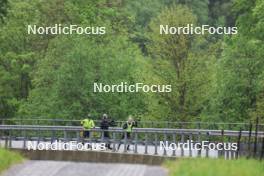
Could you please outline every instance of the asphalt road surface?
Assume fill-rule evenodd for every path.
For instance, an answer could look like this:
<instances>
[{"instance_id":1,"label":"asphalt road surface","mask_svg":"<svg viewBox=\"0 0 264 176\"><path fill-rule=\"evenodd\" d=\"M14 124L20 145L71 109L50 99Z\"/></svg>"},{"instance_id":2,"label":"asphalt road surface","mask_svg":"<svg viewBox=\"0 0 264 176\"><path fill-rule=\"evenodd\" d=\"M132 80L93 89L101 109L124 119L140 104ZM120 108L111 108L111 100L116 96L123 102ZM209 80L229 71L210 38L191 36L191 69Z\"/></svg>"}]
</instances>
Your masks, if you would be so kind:
<instances>
[{"instance_id":1,"label":"asphalt road surface","mask_svg":"<svg viewBox=\"0 0 264 176\"><path fill-rule=\"evenodd\" d=\"M10 168L10 169L3 173L3 176L166 176L167 172L164 168L157 166L151 166L131 164L115 164L93 163L70 162L50 161L25 161L24 163L16 165Z\"/></svg>"}]
</instances>

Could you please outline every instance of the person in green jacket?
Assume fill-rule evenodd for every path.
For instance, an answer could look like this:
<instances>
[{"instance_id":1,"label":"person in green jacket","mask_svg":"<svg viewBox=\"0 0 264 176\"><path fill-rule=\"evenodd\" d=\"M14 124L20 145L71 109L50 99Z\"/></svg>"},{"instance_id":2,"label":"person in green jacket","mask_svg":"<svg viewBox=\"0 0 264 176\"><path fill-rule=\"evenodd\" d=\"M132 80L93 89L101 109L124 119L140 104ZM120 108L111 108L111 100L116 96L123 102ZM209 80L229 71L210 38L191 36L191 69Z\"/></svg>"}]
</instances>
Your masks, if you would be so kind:
<instances>
[{"instance_id":1,"label":"person in green jacket","mask_svg":"<svg viewBox=\"0 0 264 176\"><path fill-rule=\"evenodd\" d=\"M85 117L85 119L81 121L81 125L83 126L83 137L85 138L89 138L90 136L90 129L94 128L95 126L94 122L91 118L91 116L89 113L86 119Z\"/></svg>"},{"instance_id":2,"label":"person in green jacket","mask_svg":"<svg viewBox=\"0 0 264 176\"><path fill-rule=\"evenodd\" d=\"M132 138L132 134L131 134L133 130L134 127L137 127L137 122L135 121L134 120L132 116L130 114L127 121L123 126L123 128L126 132L127 136L127 140L131 140ZM125 133L123 133L122 138L124 141L125 137ZM117 150L119 150L119 149L121 145L121 141L118 146ZM127 144L127 150L129 150L129 144Z\"/></svg>"}]
</instances>

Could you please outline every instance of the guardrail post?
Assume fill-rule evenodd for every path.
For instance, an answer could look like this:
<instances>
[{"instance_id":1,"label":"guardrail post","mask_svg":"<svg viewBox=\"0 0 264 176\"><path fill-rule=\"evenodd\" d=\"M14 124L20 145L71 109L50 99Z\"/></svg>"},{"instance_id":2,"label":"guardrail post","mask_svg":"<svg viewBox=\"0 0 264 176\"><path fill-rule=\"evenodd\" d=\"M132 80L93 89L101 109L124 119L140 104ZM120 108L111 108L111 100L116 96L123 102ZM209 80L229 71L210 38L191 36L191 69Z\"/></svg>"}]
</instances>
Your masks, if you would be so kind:
<instances>
[{"instance_id":1,"label":"guardrail post","mask_svg":"<svg viewBox=\"0 0 264 176\"><path fill-rule=\"evenodd\" d=\"M135 146L134 153L138 153L138 150L137 152L138 149L138 145L137 147L138 143L138 133L139 132L135 131Z\"/></svg>"},{"instance_id":2,"label":"guardrail post","mask_svg":"<svg viewBox=\"0 0 264 176\"><path fill-rule=\"evenodd\" d=\"M26 149L26 130L23 130L23 149Z\"/></svg>"},{"instance_id":3,"label":"guardrail post","mask_svg":"<svg viewBox=\"0 0 264 176\"><path fill-rule=\"evenodd\" d=\"M67 131L65 130L63 131L64 135L63 141L65 142L69 141L67 139Z\"/></svg>"},{"instance_id":4,"label":"guardrail post","mask_svg":"<svg viewBox=\"0 0 264 176\"><path fill-rule=\"evenodd\" d=\"M231 124L228 124L228 128L230 128L227 130L232 130L231 127L232 129ZM231 141L231 137L229 135L228 137L228 141Z\"/></svg>"},{"instance_id":5,"label":"guardrail post","mask_svg":"<svg viewBox=\"0 0 264 176\"><path fill-rule=\"evenodd\" d=\"M155 133L155 141L154 146L155 144L154 148L155 146L154 150L154 154L157 155L158 154L157 149L158 151L158 135L159 134Z\"/></svg>"},{"instance_id":6,"label":"guardrail post","mask_svg":"<svg viewBox=\"0 0 264 176\"><path fill-rule=\"evenodd\" d=\"M258 129L259 119L257 116L256 123L255 134L254 147L254 159L256 157L257 153L257 149L258 135Z\"/></svg>"},{"instance_id":7,"label":"guardrail post","mask_svg":"<svg viewBox=\"0 0 264 176\"><path fill-rule=\"evenodd\" d=\"M236 153L236 159L238 159L240 151L240 144L241 138L242 130L241 127L238 135L237 148L238 146Z\"/></svg>"},{"instance_id":8,"label":"guardrail post","mask_svg":"<svg viewBox=\"0 0 264 176\"><path fill-rule=\"evenodd\" d=\"M168 133L164 132L164 138L163 140L166 144L167 140L167 134ZM166 148L164 148L163 155L166 156L167 154ZM169 142L169 141L168 140L168 142Z\"/></svg>"},{"instance_id":9,"label":"guardrail post","mask_svg":"<svg viewBox=\"0 0 264 176\"><path fill-rule=\"evenodd\" d=\"M145 152L143 153L148 154L148 133L145 133Z\"/></svg>"},{"instance_id":10,"label":"guardrail post","mask_svg":"<svg viewBox=\"0 0 264 176\"><path fill-rule=\"evenodd\" d=\"M198 141L196 142L201 143L201 133L199 129L198 136ZM199 149L198 149L197 153L197 157L201 157L201 152L202 148L201 148Z\"/></svg>"},{"instance_id":11,"label":"guardrail post","mask_svg":"<svg viewBox=\"0 0 264 176\"><path fill-rule=\"evenodd\" d=\"M176 141L176 133L173 133L173 144L174 142L177 146ZM178 148L175 148L174 150L173 148L172 156L176 156L176 150Z\"/></svg>"},{"instance_id":12,"label":"guardrail post","mask_svg":"<svg viewBox=\"0 0 264 176\"><path fill-rule=\"evenodd\" d=\"M5 139L5 148L8 148L8 136L6 134ZM8 131L8 133L9 133L9 132Z\"/></svg>"},{"instance_id":13,"label":"guardrail post","mask_svg":"<svg viewBox=\"0 0 264 176\"><path fill-rule=\"evenodd\" d=\"M124 137L124 153L127 153L127 132L125 131L123 131Z\"/></svg>"},{"instance_id":14,"label":"guardrail post","mask_svg":"<svg viewBox=\"0 0 264 176\"><path fill-rule=\"evenodd\" d=\"M113 135L113 143L112 141L113 145L112 151L115 152L116 150L116 133L114 131L112 137Z\"/></svg>"},{"instance_id":15,"label":"guardrail post","mask_svg":"<svg viewBox=\"0 0 264 176\"><path fill-rule=\"evenodd\" d=\"M40 140L40 129L38 129L37 134L37 139L38 137L37 142L37 146L39 144Z\"/></svg>"},{"instance_id":16,"label":"guardrail post","mask_svg":"<svg viewBox=\"0 0 264 176\"><path fill-rule=\"evenodd\" d=\"M80 131L77 131L76 134L76 138L78 144L80 141Z\"/></svg>"},{"instance_id":17,"label":"guardrail post","mask_svg":"<svg viewBox=\"0 0 264 176\"><path fill-rule=\"evenodd\" d=\"M225 154L227 153L225 151L223 146L223 150L221 150L218 152L220 156L227 156ZM222 129L221 132L221 140L224 145L224 129Z\"/></svg>"},{"instance_id":18,"label":"guardrail post","mask_svg":"<svg viewBox=\"0 0 264 176\"><path fill-rule=\"evenodd\" d=\"M192 157L192 133L190 133L189 136L189 157Z\"/></svg>"},{"instance_id":19,"label":"guardrail post","mask_svg":"<svg viewBox=\"0 0 264 176\"><path fill-rule=\"evenodd\" d=\"M209 155L209 149L207 145L206 150L206 156L208 159ZM210 134L211 133L207 132L207 137L209 143L210 141Z\"/></svg>"},{"instance_id":20,"label":"guardrail post","mask_svg":"<svg viewBox=\"0 0 264 176\"><path fill-rule=\"evenodd\" d=\"M248 153L247 158L250 158L251 154L251 143L252 129L252 123L250 120L249 126L249 130L248 143Z\"/></svg>"},{"instance_id":21,"label":"guardrail post","mask_svg":"<svg viewBox=\"0 0 264 176\"><path fill-rule=\"evenodd\" d=\"M185 134L181 133L181 144L182 142L181 149L181 156L183 157L185 152L184 151L183 147L184 139L184 135Z\"/></svg>"},{"instance_id":22,"label":"guardrail post","mask_svg":"<svg viewBox=\"0 0 264 176\"><path fill-rule=\"evenodd\" d=\"M51 145L54 141L55 135L55 131L53 129L51 132Z\"/></svg>"},{"instance_id":23,"label":"guardrail post","mask_svg":"<svg viewBox=\"0 0 264 176\"><path fill-rule=\"evenodd\" d=\"M8 148L12 148L12 130L10 130L9 133L9 138L8 136L9 139L8 144Z\"/></svg>"}]
</instances>

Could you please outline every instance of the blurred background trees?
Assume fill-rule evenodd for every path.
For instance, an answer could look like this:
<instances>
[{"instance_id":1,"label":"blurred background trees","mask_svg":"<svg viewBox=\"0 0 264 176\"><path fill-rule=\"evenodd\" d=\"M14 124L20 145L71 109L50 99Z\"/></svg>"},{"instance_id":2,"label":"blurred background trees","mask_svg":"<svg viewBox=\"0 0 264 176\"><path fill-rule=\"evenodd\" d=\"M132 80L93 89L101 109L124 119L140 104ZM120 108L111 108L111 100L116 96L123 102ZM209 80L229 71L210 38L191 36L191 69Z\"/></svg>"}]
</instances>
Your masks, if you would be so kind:
<instances>
[{"instance_id":1,"label":"blurred background trees","mask_svg":"<svg viewBox=\"0 0 264 176\"><path fill-rule=\"evenodd\" d=\"M116 119L125 119L129 113L144 119L194 121L202 120L207 121L246 121L264 116L264 64L263 56L264 22L264 2L260 0L245 1L241 0L146 0L82 0L78 1L70 0L48 0L44 2L40 0L0 0L0 118L26 117L43 118L59 118L80 119L89 112L97 117L106 112ZM106 26L108 34L101 36L71 35L27 35L27 24L35 24L39 26L50 26L56 24L77 24L83 26ZM215 35L159 35L159 25L183 26L190 22L197 25L206 24L214 26L237 26L240 34L231 36ZM105 84L117 84L121 82L135 83L140 82L147 84L171 84L173 92L169 93L98 93L92 92L94 82L101 82Z\"/></svg>"}]
</instances>

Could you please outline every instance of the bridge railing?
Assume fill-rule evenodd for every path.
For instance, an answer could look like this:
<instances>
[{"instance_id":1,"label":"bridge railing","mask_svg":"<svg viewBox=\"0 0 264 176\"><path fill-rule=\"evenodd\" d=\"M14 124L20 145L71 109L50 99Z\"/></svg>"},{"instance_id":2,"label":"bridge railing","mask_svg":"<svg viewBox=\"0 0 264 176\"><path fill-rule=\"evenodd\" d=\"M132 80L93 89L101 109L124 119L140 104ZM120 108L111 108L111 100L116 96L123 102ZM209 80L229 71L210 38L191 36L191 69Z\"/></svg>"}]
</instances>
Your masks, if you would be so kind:
<instances>
[{"instance_id":1,"label":"bridge railing","mask_svg":"<svg viewBox=\"0 0 264 176\"><path fill-rule=\"evenodd\" d=\"M222 130L220 129L231 130L250 130L251 126L255 127L254 123L248 122L250 123L236 123L204 122L182 122L178 121L174 122L166 121L137 121L137 124L139 128L170 128L191 129L215 129ZM0 124L5 125L42 125L63 126L80 126L81 120L58 119L38 119L40 118L32 119L26 119L22 118L16 119L11 118L11 119L0 118ZM118 120L113 122L116 127L122 127L122 125L127 122L126 121ZM100 126L100 120L94 120L96 126ZM259 128L264 129L264 124L258 124Z\"/></svg>"},{"instance_id":2,"label":"bridge railing","mask_svg":"<svg viewBox=\"0 0 264 176\"><path fill-rule=\"evenodd\" d=\"M117 152L152 155L157 155L177 157L182 157L186 156L193 157L224 157L228 159L244 156L250 157L251 156L263 158L264 138L264 132L260 130L256 131L247 131L241 130L237 131L231 130L192 129L178 129L142 128L135 128L131 134L120 128L115 127L108 130L103 130L96 128L89 130L90 134L88 138L84 138L82 134L83 132L82 128L78 126L43 126L21 125L0 125L0 133L1 145L10 148L22 148L27 149L30 142L35 142L36 145L53 144L59 141L60 144L66 144L71 142L75 142L78 144L91 144L91 148L94 145L105 144L109 147L108 151L113 152ZM210 149L214 145L226 143L227 147L220 150ZM211 145L201 149L194 149L194 144L201 144L204 142ZM230 146L233 142L237 144L237 150L232 149Z\"/></svg>"}]
</instances>

